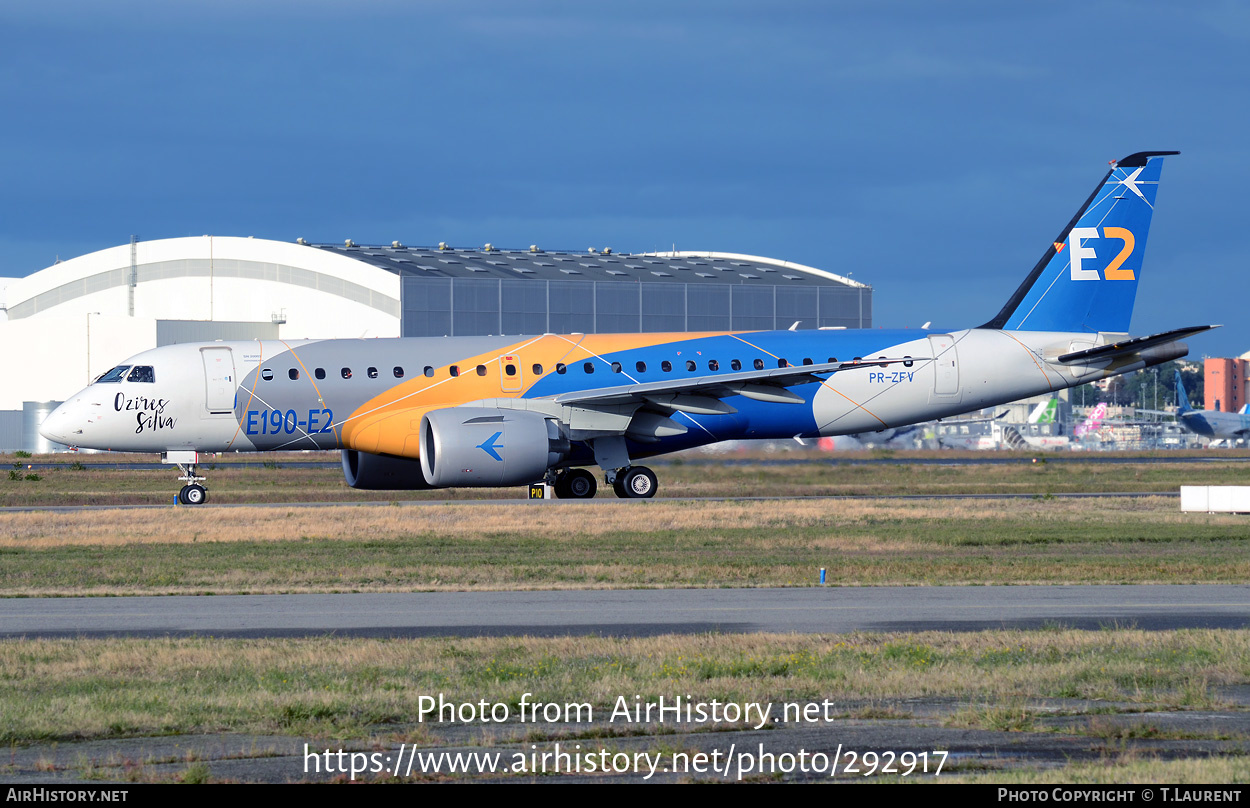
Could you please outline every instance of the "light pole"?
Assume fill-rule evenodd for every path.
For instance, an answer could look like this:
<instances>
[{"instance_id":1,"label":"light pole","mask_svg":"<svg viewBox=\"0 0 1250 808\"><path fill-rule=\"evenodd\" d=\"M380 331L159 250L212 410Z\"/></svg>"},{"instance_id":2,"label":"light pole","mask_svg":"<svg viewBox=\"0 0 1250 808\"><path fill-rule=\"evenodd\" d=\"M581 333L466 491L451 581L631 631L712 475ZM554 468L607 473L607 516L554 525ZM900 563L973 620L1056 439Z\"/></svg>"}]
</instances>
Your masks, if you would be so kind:
<instances>
[{"instance_id":1,"label":"light pole","mask_svg":"<svg viewBox=\"0 0 1250 808\"><path fill-rule=\"evenodd\" d=\"M86 312L86 383L89 387L92 381L91 370L91 358L90 354L91 352L90 319L92 315L99 315L101 312Z\"/></svg>"}]
</instances>

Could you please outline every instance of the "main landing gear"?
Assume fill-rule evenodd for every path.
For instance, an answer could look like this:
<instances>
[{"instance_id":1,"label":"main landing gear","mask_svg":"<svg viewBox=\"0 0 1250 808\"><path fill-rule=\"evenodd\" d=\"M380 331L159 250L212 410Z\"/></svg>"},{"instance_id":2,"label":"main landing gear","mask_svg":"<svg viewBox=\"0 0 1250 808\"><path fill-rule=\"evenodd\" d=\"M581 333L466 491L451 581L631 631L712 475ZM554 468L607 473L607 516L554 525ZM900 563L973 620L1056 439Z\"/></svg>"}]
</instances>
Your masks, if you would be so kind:
<instances>
[{"instance_id":1,"label":"main landing gear","mask_svg":"<svg viewBox=\"0 0 1250 808\"><path fill-rule=\"evenodd\" d=\"M186 483L180 490L178 494L178 503L186 505L199 505L204 503L207 498L206 488L200 484L206 481L205 477L196 474L196 467L198 460L198 453L191 451L169 451L162 456L162 462L177 465L183 473L178 479Z\"/></svg>"},{"instance_id":2,"label":"main landing gear","mask_svg":"<svg viewBox=\"0 0 1250 808\"><path fill-rule=\"evenodd\" d=\"M658 487L658 481L654 472L646 466L632 466L627 468L616 470L613 488L617 496L621 498L650 498L654 496Z\"/></svg>"},{"instance_id":3,"label":"main landing gear","mask_svg":"<svg viewBox=\"0 0 1250 808\"><path fill-rule=\"evenodd\" d=\"M596 462L605 472L605 480L610 484L618 497L628 499L653 497L658 489L657 477L652 470L644 466L635 466L631 464L624 437L617 435L597 438L590 441Z\"/></svg>"},{"instance_id":4,"label":"main landing gear","mask_svg":"<svg viewBox=\"0 0 1250 808\"><path fill-rule=\"evenodd\" d=\"M589 499L594 497L597 491L597 482L593 474L584 469L575 468L559 473L554 482L554 488L557 498L566 499Z\"/></svg>"},{"instance_id":5,"label":"main landing gear","mask_svg":"<svg viewBox=\"0 0 1250 808\"><path fill-rule=\"evenodd\" d=\"M616 469L605 475L617 496L624 499L653 497L658 489L657 477L652 470L644 466L633 466L625 468ZM563 499L593 499L597 492L597 482L594 475L585 469L576 468L557 473L553 484L556 497Z\"/></svg>"}]
</instances>

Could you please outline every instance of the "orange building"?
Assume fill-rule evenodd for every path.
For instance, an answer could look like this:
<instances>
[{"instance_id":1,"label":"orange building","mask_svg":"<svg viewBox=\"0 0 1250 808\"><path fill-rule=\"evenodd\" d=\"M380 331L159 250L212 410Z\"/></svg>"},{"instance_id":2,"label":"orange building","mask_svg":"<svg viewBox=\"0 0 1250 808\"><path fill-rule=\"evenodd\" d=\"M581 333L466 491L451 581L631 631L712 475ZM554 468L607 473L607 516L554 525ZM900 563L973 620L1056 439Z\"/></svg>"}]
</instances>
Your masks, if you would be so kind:
<instances>
[{"instance_id":1,"label":"orange building","mask_svg":"<svg viewBox=\"0 0 1250 808\"><path fill-rule=\"evenodd\" d=\"M1236 413L1246 401L1246 386L1248 362L1244 359L1224 358L1206 358L1205 363L1205 409Z\"/></svg>"}]
</instances>

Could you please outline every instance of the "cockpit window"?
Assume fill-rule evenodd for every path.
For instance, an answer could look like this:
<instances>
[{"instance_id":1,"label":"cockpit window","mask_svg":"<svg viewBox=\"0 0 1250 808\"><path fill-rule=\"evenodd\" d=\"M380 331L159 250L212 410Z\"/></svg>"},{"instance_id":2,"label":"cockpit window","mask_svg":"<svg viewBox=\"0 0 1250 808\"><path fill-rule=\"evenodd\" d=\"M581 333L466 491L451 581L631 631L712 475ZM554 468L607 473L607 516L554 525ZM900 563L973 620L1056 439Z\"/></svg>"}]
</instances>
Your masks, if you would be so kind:
<instances>
[{"instance_id":1,"label":"cockpit window","mask_svg":"<svg viewBox=\"0 0 1250 808\"><path fill-rule=\"evenodd\" d=\"M116 383L121 381L125 376L127 371L129 371L131 366L117 366L107 372L98 379L96 383Z\"/></svg>"},{"instance_id":2,"label":"cockpit window","mask_svg":"<svg viewBox=\"0 0 1250 808\"><path fill-rule=\"evenodd\" d=\"M153 366L135 366L130 372L127 378L127 382L155 383L154 370Z\"/></svg>"}]
</instances>

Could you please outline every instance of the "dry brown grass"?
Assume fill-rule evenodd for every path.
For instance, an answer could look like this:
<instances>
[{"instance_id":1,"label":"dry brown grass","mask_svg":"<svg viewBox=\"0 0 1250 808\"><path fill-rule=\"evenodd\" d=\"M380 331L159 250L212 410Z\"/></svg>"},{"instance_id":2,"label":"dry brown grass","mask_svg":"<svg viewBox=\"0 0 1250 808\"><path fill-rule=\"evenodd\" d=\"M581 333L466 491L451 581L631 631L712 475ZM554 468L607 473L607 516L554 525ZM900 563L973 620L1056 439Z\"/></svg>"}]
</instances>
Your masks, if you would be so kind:
<instances>
[{"instance_id":1,"label":"dry brown grass","mask_svg":"<svg viewBox=\"0 0 1250 808\"><path fill-rule=\"evenodd\" d=\"M65 546L113 547L138 543L182 544L198 542L265 542L310 539L382 539L434 535L469 540L506 535L540 537L552 540L619 533L756 528L778 532L790 527L826 527L831 531L826 544L844 550L901 552L916 548L898 537L898 527L905 521L921 523L960 520L1078 523L1243 525L1245 519L1230 515L1200 516L1180 514L1173 498L1149 497L1134 499L985 501L981 500L823 500L801 499L761 502L698 502L519 504L511 507L488 504L361 506L330 506L314 508L246 507L224 509L108 510L73 512L0 513L0 547L32 549ZM849 543L837 538L838 527L881 523L882 539L860 537Z\"/></svg>"}]
</instances>

